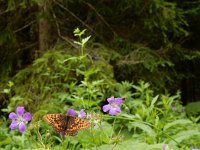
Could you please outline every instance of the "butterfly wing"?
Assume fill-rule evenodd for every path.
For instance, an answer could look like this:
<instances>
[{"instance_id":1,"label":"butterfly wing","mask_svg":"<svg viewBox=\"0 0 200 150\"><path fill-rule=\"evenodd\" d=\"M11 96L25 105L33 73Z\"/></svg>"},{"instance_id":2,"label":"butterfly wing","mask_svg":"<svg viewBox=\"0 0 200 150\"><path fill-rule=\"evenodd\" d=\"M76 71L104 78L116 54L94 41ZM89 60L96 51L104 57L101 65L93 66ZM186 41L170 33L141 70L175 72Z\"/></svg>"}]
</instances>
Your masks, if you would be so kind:
<instances>
[{"instance_id":1,"label":"butterfly wing","mask_svg":"<svg viewBox=\"0 0 200 150\"><path fill-rule=\"evenodd\" d=\"M48 114L43 117L43 118L47 123L51 124L55 131L59 133L64 132L66 131L67 125L65 125L66 123L65 118L66 120L66 115L62 114Z\"/></svg>"},{"instance_id":2,"label":"butterfly wing","mask_svg":"<svg viewBox=\"0 0 200 150\"><path fill-rule=\"evenodd\" d=\"M85 120L80 118L67 115L61 114L48 114L43 117L43 118L47 123L51 124L55 131L59 133L64 134L62 133L72 136L74 136L78 134L78 130L86 129L90 127L90 122L89 122Z\"/></svg>"},{"instance_id":3,"label":"butterfly wing","mask_svg":"<svg viewBox=\"0 0 200 150\"><path fill-rule=\"evenodd\" d=\"M80 130L86 129L90 127L90 122L87 121L78 117L66 116L69 118L68 121L68 126L66 130L66 134L72 136L78 135L77 134L79 129Z\"/></svg>"}]
</instances>

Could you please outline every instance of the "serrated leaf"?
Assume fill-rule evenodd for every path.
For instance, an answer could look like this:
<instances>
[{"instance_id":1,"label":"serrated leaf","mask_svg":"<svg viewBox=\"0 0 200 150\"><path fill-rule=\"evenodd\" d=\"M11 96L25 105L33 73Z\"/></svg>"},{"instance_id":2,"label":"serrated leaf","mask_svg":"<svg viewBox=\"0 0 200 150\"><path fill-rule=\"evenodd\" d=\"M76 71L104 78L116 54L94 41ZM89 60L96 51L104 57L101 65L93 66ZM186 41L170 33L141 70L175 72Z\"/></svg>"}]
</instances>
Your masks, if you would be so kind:
<instances>
[{"instance_id":1,"label":"serrated leaf","mask_svg":"<svg viewBox=\"0 0 200 150\"><path fill-rule=\"evenodd\" d=\"M87 42L90 38L92 36L87 36L89 37L83 38L81 42L82 42L82 45L86 45L84 44L87 43Z\"/></svg>"}]
</instances>

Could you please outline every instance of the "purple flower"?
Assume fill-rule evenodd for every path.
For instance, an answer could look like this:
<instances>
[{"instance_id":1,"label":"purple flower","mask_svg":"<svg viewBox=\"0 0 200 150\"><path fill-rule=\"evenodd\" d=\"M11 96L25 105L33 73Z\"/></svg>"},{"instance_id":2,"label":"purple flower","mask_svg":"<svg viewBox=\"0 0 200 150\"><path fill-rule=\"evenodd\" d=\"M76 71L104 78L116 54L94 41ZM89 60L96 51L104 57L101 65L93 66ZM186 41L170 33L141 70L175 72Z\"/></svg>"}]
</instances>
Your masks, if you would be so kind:
<instances>
[{"instance_id":1,"label":"purple flower","mask_svg":"<svg viewBox=\"0 0 200 150\"><path fill-rule=\"evenodd\" d=\"M84 109L81 109L78 116L81 118L85 118L86 117L86 113L85 113Z\"/></svg>"},{"instance_id":2,"label":"purple flower","mask_svg":"<svg viewBox=\"0 0 200 150\"><path fill-rule=\"evenodd\" d=\"M76 111L73 109L69 108L67 111L67 115L74 116L76 116ZM81 109L78 114L78 117L83 118L87 117L86 116L86 114L84 110L84 109Z\"/></svg>"},{"instance_id":3,"label":"purple flower","mask_svg":"<svg viewBox=\"0 0 200 150\"><path fill-rule=\"evenodd\" d=\"M76 116L76 111L73 109L69 108L67 111L67 115L74 116Z\"/></svg>"},{"instance_id":4,"label":"purple flower","mask_svg":"<svg viewBox=\"0 0 200 150\"><path fill-rule=\"evenodd\" d=\"M190 150L200 150L197 148L190 148Z\"/></svg>"},{"instance_id":5,"label":"purple flower","mask_svg":"<svg viewBox=\"0 0 200 150\"><path fill-rule=\"evenodd\" d=\"M103 106L103 110L104 112L108 112L109 110L109 114L113 116L121 112L120 105L122 104L123 100L123 98L114 98L114 96L112 96L112 97L107 99L107 102L108 100L109 104Z\"/></svg>"},{"instance_id":6,"label":"purple flower","mask_svg":"<svg viewBox=\"0 0 200 150\"><path fill-rule=\"evenodd\" d=\"M30 113L28 112L24 113L24 111L25 111L23 106L18 106L16 109L16 113L12 112L9 114L9 119L13 120L12 121L9 127L11 129L15 129L18 125L18 128L21 133L25 131L26 129L26 123L31 120L32 117Z\"/></svg>"},{"instance_id":7,"label":"purple flower","mask_svg":"<svg viewBox=\"0 0 200 150\"><path fill-rule=\"evenodd\" d=\"M175 111L177 110L177 107L174 105L173 106L172 104L171 109Z\"/></svg>"}]
</instances>

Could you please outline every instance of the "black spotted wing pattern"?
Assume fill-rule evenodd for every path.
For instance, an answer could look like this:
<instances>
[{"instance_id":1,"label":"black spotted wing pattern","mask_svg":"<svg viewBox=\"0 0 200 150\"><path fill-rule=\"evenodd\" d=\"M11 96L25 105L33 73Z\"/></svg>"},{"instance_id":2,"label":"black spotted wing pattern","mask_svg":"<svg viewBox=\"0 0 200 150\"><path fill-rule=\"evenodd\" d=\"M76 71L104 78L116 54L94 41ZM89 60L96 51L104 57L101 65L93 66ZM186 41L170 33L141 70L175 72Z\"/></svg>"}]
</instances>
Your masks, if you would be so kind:
<instances>
[{"instance_id":1,"label":"black spotted wing pattern","mask_svg":"<svg viewBox=\"0 0 200 150\"><path fill-rule=\"evenodd\" d=\"M86 120L80 118L62 114L48 114L43 117L43 118L47 123L51 124L54 130L58 133L63 133L70 136L74 136L77 135L79 129L80 130L86 129L90 127L90 122L89 122Z\"/></svg>"}]
</instances>

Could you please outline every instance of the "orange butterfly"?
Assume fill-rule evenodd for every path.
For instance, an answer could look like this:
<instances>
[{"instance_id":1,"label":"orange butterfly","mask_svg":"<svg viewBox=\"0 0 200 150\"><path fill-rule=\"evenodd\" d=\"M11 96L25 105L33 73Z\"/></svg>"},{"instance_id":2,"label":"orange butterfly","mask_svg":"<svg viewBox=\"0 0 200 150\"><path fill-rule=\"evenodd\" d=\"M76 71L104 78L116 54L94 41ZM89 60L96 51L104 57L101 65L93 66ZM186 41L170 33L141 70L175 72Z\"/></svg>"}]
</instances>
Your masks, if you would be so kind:
<instances>
[{"instance_id":1,"label":"orange butterfly","mask_svg":"<svg viewBox=\"0 0 200 150\"><path fill-rule=\"evenodd\" d=\"M43 117L43 118L47 123L51 124L55 131L59 133L63 133L70 136L74 136L78 134L78 130L86 129L90 127L90 122L85 120L78 117L71 116L62 114L48 114Z\"/></svg>"}]
</instances>

